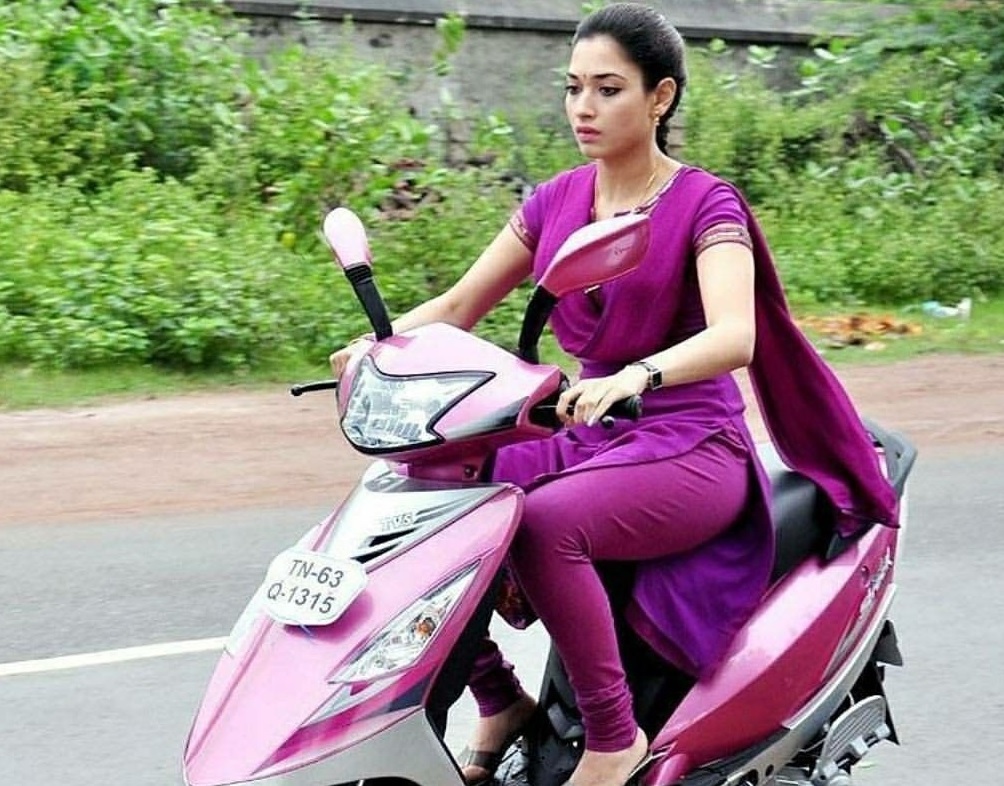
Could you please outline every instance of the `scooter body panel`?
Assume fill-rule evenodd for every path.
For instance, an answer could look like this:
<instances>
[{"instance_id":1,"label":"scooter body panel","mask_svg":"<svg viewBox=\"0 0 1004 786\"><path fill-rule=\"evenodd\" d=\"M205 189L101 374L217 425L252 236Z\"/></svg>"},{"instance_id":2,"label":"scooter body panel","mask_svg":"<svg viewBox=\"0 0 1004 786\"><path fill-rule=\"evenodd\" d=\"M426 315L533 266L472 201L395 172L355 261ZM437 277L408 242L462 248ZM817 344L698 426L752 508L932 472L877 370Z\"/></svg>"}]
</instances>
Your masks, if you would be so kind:
<instances>
[{"instance_id":1,"label":"scooter body panel","mask_svg":"<svg viewBox=\"0 0 1004 786\"><path fill-rule=\"evenodd\" d=\"M778 583L734 641L723 664L711 678L695 684L653 742L653 749L668 751L695 765L729 756L781 730L841 666L864 634L880 622L874 619L884 597L893 591L892 568L896 550L897 530L876 526L839 557L827 564L816 558L804 563ZM661 776L645 782L664 782Z\"/></svg>"},{"instance_id":2,"label":"scooter body panel","mask_svg":"<svg viewBox=\"0 0 1004 786\"><path fill-rule=\"evenodd\" d=\"M429 510L430 500L412 501L416 495L432 495L440 507L458 499L467 501L466 507L422 538L405 544L391 557L371 562L366 589L334 624L306 629L277 622L248 607L255 620L220 659L194 724L185 756L185 780L193 786L242 783L335 754L392 726L408 714L419 710L438 669L447 659L462 629L494 580L504 558L522 510L522 492L514 487L496 484L452 488L425 483L425 491L376 492L400 506L416 505L416 510ZM338 675L413 602L464 571L474 572L469 585L418 660L408 668L362 682L339 682ZM335 532L358 525L364 509L372 511L374 494L360 502L358 489L345 506L309 533L304 542L320 553L339 543ZM370 485L414 485L415 481L397 478L385 467L370 478Z\"/></svg>"}]
</instances>

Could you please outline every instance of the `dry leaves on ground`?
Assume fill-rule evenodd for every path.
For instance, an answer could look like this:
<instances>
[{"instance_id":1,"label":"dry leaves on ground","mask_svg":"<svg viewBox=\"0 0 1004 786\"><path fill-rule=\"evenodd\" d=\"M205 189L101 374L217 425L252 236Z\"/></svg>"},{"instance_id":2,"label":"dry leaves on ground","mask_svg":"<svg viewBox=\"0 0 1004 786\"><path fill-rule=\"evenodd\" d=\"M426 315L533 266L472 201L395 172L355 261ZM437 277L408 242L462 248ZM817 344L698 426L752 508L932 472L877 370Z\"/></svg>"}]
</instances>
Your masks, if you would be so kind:
<instances>
[{"instance_id":1,"label":"dry leaves on ground","mask_svg":"<svg viewBox=\"0 0 1004 786\"><path fill-rule=\"evenodd\" d=\"M879 339L918 335L924 331L921 325L889 316L852 314L829 316L808 316L796 320L802 329L822 336L829 348L840 348L848 346L862 346L866 349L878 350L884 348L884 343Z\"/></svg>"}]
</instances>

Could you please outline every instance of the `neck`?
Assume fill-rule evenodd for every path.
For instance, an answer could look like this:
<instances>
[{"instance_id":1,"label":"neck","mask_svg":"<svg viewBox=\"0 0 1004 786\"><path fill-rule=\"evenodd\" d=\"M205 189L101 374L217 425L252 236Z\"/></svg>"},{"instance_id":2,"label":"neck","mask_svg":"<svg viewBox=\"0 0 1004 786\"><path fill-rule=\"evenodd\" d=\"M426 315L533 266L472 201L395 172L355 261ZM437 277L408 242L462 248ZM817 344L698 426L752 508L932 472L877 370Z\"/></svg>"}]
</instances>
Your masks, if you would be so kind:
<instances>
[{"instance_id":1,"label":"neck","mask_svg":"<svg viewBox=\"0 0 1004 786\"><path fill-rule=\"evenodd\" d=\"M597 171L595 187L594 210L600 216L610 215L616 212L633 209L647 200L664 181L668 173L672 171L673 162L654 147L646 154L635 154L614 160L597 159Z\"/></svg>"}]
</instances>

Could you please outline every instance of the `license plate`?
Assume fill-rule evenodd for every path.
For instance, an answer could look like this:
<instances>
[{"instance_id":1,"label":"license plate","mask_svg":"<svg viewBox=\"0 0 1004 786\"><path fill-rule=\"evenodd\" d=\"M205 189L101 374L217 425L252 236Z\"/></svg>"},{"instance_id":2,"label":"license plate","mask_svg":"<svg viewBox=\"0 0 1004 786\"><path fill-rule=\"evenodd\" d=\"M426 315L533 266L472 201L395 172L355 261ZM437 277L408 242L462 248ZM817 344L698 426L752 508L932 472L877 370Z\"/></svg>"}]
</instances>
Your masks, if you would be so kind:
<instances>
[{"instance_id":1,"label":"license plate","mask_svg":"<svg viewBox=\"0 0 1004 786\"><path fill-rule=\"evenodd\" d=\"M263 587L266 613L279 622L294 625L317 626L330 624L342 614L367 585L367 574L359 562L300 549L290 549L278 555L270 564Z\"/></svg>"}]
</instances>

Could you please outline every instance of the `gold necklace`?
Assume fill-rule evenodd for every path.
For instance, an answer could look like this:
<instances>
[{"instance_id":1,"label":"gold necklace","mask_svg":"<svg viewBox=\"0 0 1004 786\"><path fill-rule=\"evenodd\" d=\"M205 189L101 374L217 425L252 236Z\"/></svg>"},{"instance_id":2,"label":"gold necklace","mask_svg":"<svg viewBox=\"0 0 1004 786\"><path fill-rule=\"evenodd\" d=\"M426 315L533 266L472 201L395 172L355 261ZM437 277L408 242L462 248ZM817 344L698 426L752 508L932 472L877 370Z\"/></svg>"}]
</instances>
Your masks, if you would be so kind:
<instances>
[{"instance_id":1,"label":"gold necklace","mask_svg":"<svg viewBox=\"0 0 1004 786\"><path fill-rule=\"evenodd\" d=\"M658 165L656 164L645 186L640 199L637 204L638 205L644 204L646 198L649 194L658 174Z\"/></svg>"},{"instance_id":2,"label":"gold necklace","mask_svg":"<svg viewBox=\"0 0 1004 786\"><path fill-rule=\"evenodd\" d=\"M645 204L646 199L649 195L659 173L659 167L657 162L642 191L641 195L633 210ZM600 196L599 191L599 179L598 172L594 182L594 200L592 210L592 215L594 221L596 217ZM631 211L622 211L626 213Z\"/></svg>"}]
</instances>

